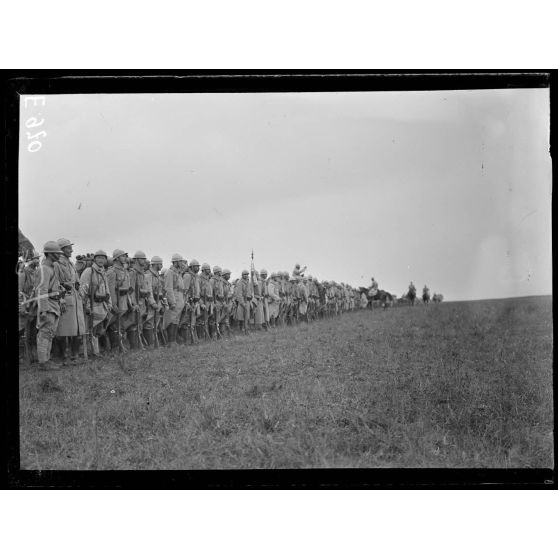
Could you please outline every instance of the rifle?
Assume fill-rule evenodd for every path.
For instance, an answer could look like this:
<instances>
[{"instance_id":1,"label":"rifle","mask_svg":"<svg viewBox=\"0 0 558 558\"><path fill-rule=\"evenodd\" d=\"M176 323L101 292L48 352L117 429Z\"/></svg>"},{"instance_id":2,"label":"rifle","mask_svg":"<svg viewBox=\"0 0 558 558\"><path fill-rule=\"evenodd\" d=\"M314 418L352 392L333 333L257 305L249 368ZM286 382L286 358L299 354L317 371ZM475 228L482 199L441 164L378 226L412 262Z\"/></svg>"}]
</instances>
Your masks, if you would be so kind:
<instances>
[{"instance_id":1,"label":"rifle","mask_svg":"<svg viewBox=\"0 0 558 558\"><path fill-rule=\"evenodd\" d=\"M136 268L135 290L137 307L136 314L136 322L138 343L139 347L144 351L148 344L143 334L143 325L141 313L140 298L139 287L139 283L138 279L139 277L139 273Z\"/></svg>"}]
</instances>

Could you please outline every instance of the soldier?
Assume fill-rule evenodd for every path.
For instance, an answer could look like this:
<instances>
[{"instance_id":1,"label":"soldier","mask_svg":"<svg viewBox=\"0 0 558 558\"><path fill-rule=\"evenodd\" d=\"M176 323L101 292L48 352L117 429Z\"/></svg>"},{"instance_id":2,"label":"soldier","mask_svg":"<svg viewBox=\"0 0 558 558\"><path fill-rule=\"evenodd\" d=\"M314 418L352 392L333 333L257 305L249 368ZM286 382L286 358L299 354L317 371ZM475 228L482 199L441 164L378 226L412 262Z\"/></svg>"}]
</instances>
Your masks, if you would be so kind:
<instances>
[{"instance_id":1,"label":"soldier","mask_svg":"<svg viewBox=\"0 0 558 558\"><path fill-rule=\"evenodd\" d=\"M264 323L263 296L263 286L262 281L256 269L252 270L251 278L253 293L253 308L254 326L256 330L261 330Z\"/></svg>"},{"instance_id":2,"label":"soldier","mask_svg":"<svg viewBox=\"0 0 558 558\"><path fill-rule=\"evenodd\" d=\"M160 271L162 267L163 261L159 256L152 256L149 269L144 273L144 288L148 291L147 301L147 314L143 326L143 331L149 348L158 347L159 343L158 337L159 331L159 323L161 319L161 311L163 307L163 290L164 280L161 278Z\"/></svg>"},{"instance_id":3,"label":"soldier","mask_svg":"<svg viewBox=\"0 0 558 558\"><path fill-rule=\"evenodd\" d=\"M424 303L427 304L430 302L430 291L426 284L425 284L423 288L423 292L422 297Z\"/></svg>"},{"instance_id":4,"label":"soldier","mask_svg":"<svg viewBox=\"0 0 558 558\"><path fill-rule=\"evenodd\" d=\"M221 334L220 325L222 321L222 316L224 312L224 306L225 302L224 297L224 289L223 280L221 276L222 271L219 266L214 266L213 271L213 275L210 280L214 299L214 315L213 319L214 329L213 334L220 338Z\"/></svg>"},{"instance_id":5,"label":"soldier","mask_svg":"<svg viewBox=\"0 0 558 558\"><path fill-rule=\"evenodd\" d=\"M229 282L231 274L231 270L224 268L221 274L221 281L223 297L223 307L220 320L221 332L225 329L229 338L231 336L230 317L233 312L233 290L232 286Z\"/></svg>"},{"instance_id":6,"label":"soldier","mask_svg":"<svg viewBox=\"0 0 558 558\"><path fill-rule=\"evenodd\" d=\"M49 241L44 245L43 252L45 257L39 271L39 281L37 289L38 304L37 311L37 352L40 370L48 371L57 370L60 366L50 361L51 346L56 333L60 315L64 310L64 291L61 287L53 266L62 254L57 242Z\"/></svg>"},{"instance_id":7,"label":"soldier","mask_svg":"<svg viewBox=\"0 0 558 558\"><path fill-rule=\"evenodd\" d=\"M299 276L294 276L289 279L289 307L288 320L290 324L298 324L299 296L298 286L297 285Z\"/></svg>"},{"instance_id":8,"label":"soldier","mask_svg":"<svg viewBox=\"0 0 558 558\"><path fill-rule=\"evenodd\" d=\"M238 305L236 311L235 317L239 324L239 330L243 331L245 335L249 334L247 326L250 318L250 308L253 298L253 291L252 284L249 279L249 273L247 270L243 270L241 274L241 279L237 282L234 293L234 298Z\"/></svg>"},{"instance_id":9,"label":"soldier","mask_svg":"<svg viewBox=\"0 0 558 558\"><path fill-rule=\"evenodd\" d=\"M129 273L130 279L131 297L136 305L135 316L135 322L128 332L128 338L132 349L143 348L149 344L144 334L144 322L147 317L148 309L148 304L147 299L149 298L150 292L145 279L147 257L143 251L137 251L134 255Z\"/></svg>"},{"instance_id":10,"label":"soldier","mask_svg":"<svg viewBox=\"0 0 558 558\"><path fill-rule=\"evenodd\" d=\"M211 266L207 263L203 263L201 268L202 272L199 278L200 296L201 324L201 330L206 339L211 339L212 335L209 329L209 326L213 327L213 291L211 281Z\"/></svg>"},{"instance_id":11,"label":"soldier","mask_svg":"<svg viewBox=\"0 0 558 558\"><path fill-rule=\"evenodd\" d=\"M171 259L172 264L165 276L164 283L165 296L168 302L168 307L164 314L163 327L167 332L169 343L169 347L175 347L177 343L177 337L179 322L181 316L185 305L184 294L184 282L182 276L184 259L179 253L174 253Z\"/></svg>"},{"instance_id":12,"label":"soldier","mask_svg":"<svg viewBox=\"0 0 558 558\"><path fill-rule=\"evenodd\" d=\"M76 271L80 277L84 270L85 270L86 266L85 256L81 255L77 255L76 260L75 267Z\"/></svg>"},{"instance_id":13,"label":"soldier","mask_svg":"<svg viewBox=\"0 0 558 558\"><path fill-rule=\"evenodd\" d=\"M299 304L298 312L300 317L308 323L308 307L309 299L308 280L306 277L302 277L298 280L297 285Z\"/></svg>"},{"instance_id":14,"label":"soldier","mask_svg":"<svg viewBox=\"0 0 558 558\"><path fill-rule=\"evenodd\" d=\"M40 254L36 251L28 253L28 263L18 273L18 282L20 302L19 323L19 327L20 331L23 336L24 349L27 353L27 359L29 363L36 361L37 312L36 289L38 285L39 277L39 266ZM30 298L31 302L25 302Z\"/></svg>"},{"instance_id":15,"label":"soldier","mask_svg":"<svg viewBox=\"0 0 558 558\"><path fill-rule=\"evenodd\" d=\"M412 281L411 281L408 288L408 297L411 302L411 306L415 304L416 294L416 288L413 283Z\"/></svg>"},{"instance_id":16,"label":"soldier","mask_svg":"<svg viewBox=\"0 0 558 558\"><path fill-rule=\"evenodd\" d=\"M110 321L112 307L112 303L108 281L105 269L105 265L107 258L107 254L103 250L99 250L94 253L93 262L91 266L85 268L80 278L81 284L81 289L86 316L86 324L91 340L92 358L100 357L99 340L106 332L105 324Z\"/></svg>"},{"instance_id":17,"label":"soldier","mask_svg":"<svg viewBox=\"0 0 558 558\"><path fill-rule=\"evenodd\" d=\"M113 265L107 272L107 280L109 287L111 300L113 301L113 317L109 327L111 346L115 349L124 347L122 340L126 333L135 326L135 314L137 307L134 300L131 296L133 290L131 287L127 259L128 254L120 249L113 250ZM127 335L129 342L137 333L133 331Z\"/></svg>"},{"instance_id":18,"label":"soldier","mask_svg":"<svg viewBox=\"0 0 558 558\"><path fill-rule=\"evenodd\" d=\"M278 316L281 301L280 290L280 284L278 276L278 273L272 272L270 280L267 284L267 299L266 299L269 316L270 327L275 328Z\"/></svg>"},{"instance_id":19,"label":"soldier","mask_svg":"<svg viewBox=\"0 0 558 558\"><path fill-rule=\"evenodd\" d=\"M71 360L76 361L79 356L79 351L81 338L85 333L85 322L83 312L83 302L82 298L83 292L80 288L79 276L76 269L70 259L73 249L73 243L63 237L57 241L62 252L58 260L54 265L54 270L61 285L67 291L64 299L66 304L66 310L60 317L57 330L56 335L60 343L64 364L67 364L67 359L66 350L69 337L71 352Z\"/></svg>"},{"instance_id":20,"label":"soldier","mask_svg":"<svg viewBox=\"0 0 558 558\"><path fill-rule=\"evenodd\" d=\"M306 265L302 270L300 264L296 263L292 273L293 277L302 277L306 269Z\"/></svg>"},{"instance_id":21,"label":"soldier","mask_svg":"<svg viewBox=\"0 0 558 558\"><path fill-rule=\"evenodd\" d=\"M317 318L318 300L318 290L316 286L316 282L312 276L313 275L309 275L306 285L308 289L308 320L314 320Z\"/></svg>"},{"instance_id":22,"label":"soldier","mask_svg":"<svg viewBox=\"0 0 558 558\"><path fill-rule=\"evenodd\" d=\"M269 328L270 324L268 302L269 297L268 286L269 281L267 275L267 270L263 269L260 272L260 288L262 295L261 303L262 307L263 325L266 330Z\"/></svg>"},{"instance_id":23,"label":"soldier","mask_svg":"<svg viewBox=\"0 0 558 558\"><path fill-rule=\"evenodd\" d=\"M197 344L199 341L196 329L196 323L197 319L200 314L200 286L198 273L200 269L200 264L196 259L192 259L185 271L183 276L186 306L180 321L179 327L183 333L183 337L186 342L187 336L187 332L189 329L192 344Z\"/></svg>"}]
</instances>

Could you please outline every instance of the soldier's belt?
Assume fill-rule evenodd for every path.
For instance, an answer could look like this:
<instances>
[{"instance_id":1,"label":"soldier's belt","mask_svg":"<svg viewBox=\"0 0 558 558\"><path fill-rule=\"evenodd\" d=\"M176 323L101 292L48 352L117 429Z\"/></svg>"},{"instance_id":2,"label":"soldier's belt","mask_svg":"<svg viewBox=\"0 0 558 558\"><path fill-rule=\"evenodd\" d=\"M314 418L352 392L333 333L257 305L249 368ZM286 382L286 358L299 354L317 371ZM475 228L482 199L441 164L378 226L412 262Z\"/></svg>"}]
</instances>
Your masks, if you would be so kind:
<instances>
[{"instance_id":1,"label":"soldier's belt","mask_svg":"<svg viewBox=\"0 0 558 558\"><path fill-rule=\"evenodd\" d=\"M119 295L125 295L129 293L129 289L128 288L124 289L123 288L119 288L118 291Z\"/></svg>"},{"instance_id":2,"label":"soldier's belt","mask_svg":"<svg viewBox=\"0 0 558 558\"><path fill-rule=\"evenodd\" d=\"M109 295L107 294L105 295L96 295L93 297L95 302L99 303L104 302L108 302L109 298Z\"/></svg>"}]
</instances>

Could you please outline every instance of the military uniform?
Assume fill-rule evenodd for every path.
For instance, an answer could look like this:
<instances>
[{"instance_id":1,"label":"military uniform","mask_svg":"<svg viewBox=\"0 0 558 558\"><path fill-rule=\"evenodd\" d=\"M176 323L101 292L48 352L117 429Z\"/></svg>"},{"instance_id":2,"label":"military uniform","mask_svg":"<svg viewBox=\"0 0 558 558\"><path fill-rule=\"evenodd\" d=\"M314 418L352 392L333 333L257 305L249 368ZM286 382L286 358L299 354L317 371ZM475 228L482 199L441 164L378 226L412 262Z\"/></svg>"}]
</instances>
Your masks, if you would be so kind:
<instances>
[{"instance_id":1,"label":"military uniform","mask_svg":"<svg viewBox=\"0 0 558 558\"><path fill-rule=\"evenodd\" d=\"M80 287L79 276L75 267L68 257L61 255L59 261L54 264L54 269L59 281L66 289L65 301L66 303L66 310L61 316L59 321L56 335L60 337L74 337L83 335L85 332L85 324L83 312L83 291Z\"/></svg>"},{"instance_id":2,"label":"military uniform","mask_svg":"<svg viewBox=\"0 0 558 558\"><path fill-rule=\"evenodd\" d=\"M226 333L230 336L231 333L230 328L230 319L233 312L233 286L229 282L226 276L230 276L230 271L224 268L221 277L221 285L223 297L223 304L220 322L221 328L225 327Z\"/></svg>"},{"instance_id":3,"label":"military uniform","mask_svg":"<svg viewBox=\"0 0 558 558\"><path fill-rule=\"evenodd\" d=\"M196 322L201 313L200 308L200 291L199 276L192 269L200 265L197 260L192 259L188 268L183 275L186 304L186 308L180 321L179 328L189 328L192 341L194 343L198 342L198 338L196 330ZM184 338L186 336L184 331Z\"/></svg>"},{"instance_id":4,"label":"military uniform","mask_svg":"<svg viewBox=\"0 0 558 558\"><path fill-rule=\"evenodd\" d=\"M184 291L184 283L180 269L174 265L168 269L164 279L164 291L168 304L163 317L163 328L168 330L169 344L176 344L179 321L185 306ZM173 255L173 262L184 261L182 258L176 259L180 255Z\"/></svg>"},{"instance_id":5,"label":"military uniform","mask_svg":"<svg viewBox=\"0 0 558 558\"><path fill-rule=\"evenodd\" d=\"M277 317L278 319L280 305L281 301L280 290L280 284L276 273L272 273L269 281L267 285L267 306L268 308L270 325L275 328Z\"/></svg>"},{"instance_id":6,"label":"military uniform","mask_svg":"<svg viewBox=\"0 0 558 558\"><path fill-rule=\"evenodd\" d=\"M204 335L208 338L211 338L211 333L209 330L210 321L213 327L213 304L214 302L213 291L210 274L204 272L206 271L210 272L210 268L208 264L203 264L202 269L202 273L199 277L200 308L201 312L200 319L200 325Z\"/></svg>"},{"instance_id":7,"label":"military uniform","mask_svg":"<svg viewBox=\"0 0 558 558\"><path fill-rule=\"evenodd\" d=\"M216 265L213 269L213 275L210 280L214 299L214 321L215 333L220 336L222 332L220 330L220 325L223 321L223 317L225 304L223 279L221 275L221 268Z\"/></svg>"},{"instance_id":8,"label":"military uniform","mask_svg":"<svg viewBox=\"0 0 558 558\"><path fill-rule=\"evenodd\" d=\"M252 284L248 278L248 272L243 272L243 277L237 281L234 292L234 298L238 305L236 309L235 318L239 323L239 327L247 334L247 326L250 316L250 308L253 297L253 291Z\"/></svg>"},{"instance_id":9,"label":"military uniform","mask_svg":"<svg viewBox=\"0 0 558 558\"><path fill-rule=\"evenodd\" d=\"M111 334L111 343L114 349L119 343L119 338L122 334L135 326L135 304L131 287L129 271L118 258L126 254L121 251L115 250L113 257L113 266L107 270L107 279L110 295L115 313L111 320L109 327ZM117 329L120 324L120 331Z\"/></svg>"},{"instance_id":10,"label":"military uniform","mask_svg":"<svg viewBox=\"0 0 558 558\"><path fill-rule=\"evenodd\" d=\"M159 272L153 268L153 264L158 262L161 258L155 257L151 261L151 266L144 274L144 287L148 294L146 299L147 311L146 317L143 325L146 338L150 347L154 346L158 334L157 327L161 316L163 293L163 289L164 281Z\"/></svg>"},{"instance_id":11,"label":"military uniform","mask_svg":"<svg viewBox=\"0 0 558 558\"><path fill-rule=\"evenodd\" d=\"M99 345L99 337L105 334L107 321L108 323L111 317L112 301L106 272L103 265L94 262L90 267L85 268L80 278L85 310L87 327L91 337L92 352L95 356L100 354ZM97 251L96 256L102 256L105 252Z\"/></svg>"},{"instance_id":12,"label":"military uniform","mask_svg":"<svg viewBox=\"0 0 558 558\"><path fill-rule=\"evenodd\" d=\"M45 258L40 266L37 293L38 298L37 305L37 353L39 364L45 367L50 359L50 355L52 348L52 343L55 337L61 312L61 305L60 301L63 296L63 293L59 281L54 269L54 263L49 258ZM50 253L62 255L57 243L49 241L45 246L45 253L48 249Z\"/></svg>"}]
</instances>

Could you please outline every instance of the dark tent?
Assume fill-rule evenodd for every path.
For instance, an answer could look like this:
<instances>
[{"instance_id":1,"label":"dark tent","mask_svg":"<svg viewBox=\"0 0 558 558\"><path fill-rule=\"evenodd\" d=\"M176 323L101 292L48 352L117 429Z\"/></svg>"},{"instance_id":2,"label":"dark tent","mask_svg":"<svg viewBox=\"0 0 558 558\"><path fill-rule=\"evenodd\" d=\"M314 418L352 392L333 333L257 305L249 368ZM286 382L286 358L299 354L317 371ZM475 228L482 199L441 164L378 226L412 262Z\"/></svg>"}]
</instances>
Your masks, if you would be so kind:
<instances>
[{"instance_id":1,"label":"dark tent","mask_svg":"<svg viewBox=\"0 0 558 558\"><path fill-rule=\"evenodd\" d=\"M34 247L27 237L23 234L18 227L18 245L19 243L18 251L19 255L25 255L30 252L34 252Z\"/></svg>"}]
</instances>

